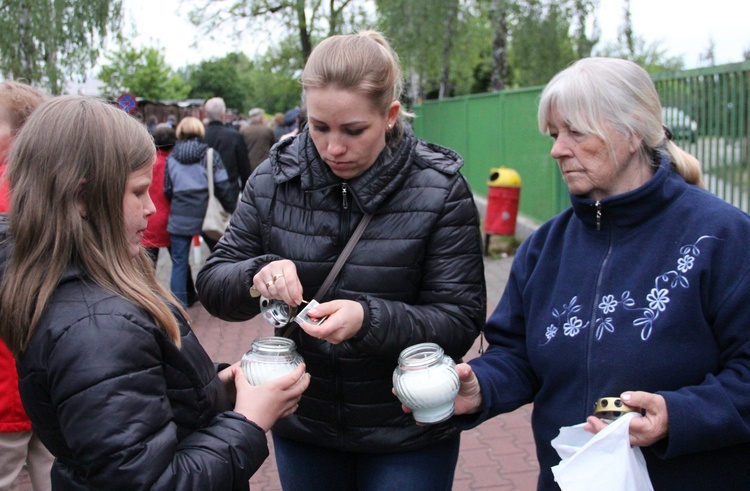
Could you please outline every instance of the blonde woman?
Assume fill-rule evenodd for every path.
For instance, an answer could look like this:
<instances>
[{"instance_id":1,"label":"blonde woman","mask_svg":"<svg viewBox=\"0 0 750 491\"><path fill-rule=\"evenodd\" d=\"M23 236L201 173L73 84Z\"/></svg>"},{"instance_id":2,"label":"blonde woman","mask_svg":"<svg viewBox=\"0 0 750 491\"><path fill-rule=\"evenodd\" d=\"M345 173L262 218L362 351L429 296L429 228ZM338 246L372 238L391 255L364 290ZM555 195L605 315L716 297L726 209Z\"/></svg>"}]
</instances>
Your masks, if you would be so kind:
<instances>
[{"instance_id":1,"label":"blonde woman","mask_svg":"<svg viewBox=\"0 0 750 491\"><path fill-rule=\"evenodd\" d=\"M202 122L194 117L185 117L179 123L176 130L177 142L167 159L164 177L164 193L170 204L167 231L170 235L172 264L170 286L173 294L179 299L183 306L187 306L190 295L186 287L190 283L187 278L190 274L189 257L193 236L200 235L208 204L208 171L213 172L214 182L214 193L226 211L232 212L236 206L238 194L229 180L229 176L218 151L212 151L212 169L208 169L207 155L210 147L204 142L205 128ZM204 237L210 250L214 247L215 243Z\"/></svg>"},{"instance_id":2,"label":"blonde woman","mask_svg":"<svg viewBox=\"0 0 750 491\"><path fill-rule=\"evenodd\" d=\"M311 387L303 396L298 413L273 427L274 449L284 490L368 490L401 489L438 491L451 489L459 448L459 432L447 422L419 427L392 392L392 376L400 351L419 342L435 342L456 359L462 357L474 342L486 317L484 273L478 215L469 186L459 171L464 160L453 150L418 139L408 127L400 101L402 79L397 56L378 32L328 37L313 50L302 75L308 124L298 135L278 143L250 179L228 230L197 279L200 299L210 312L225 319L246 319L259 313L259 302L248 294L251 285L267 297L298 305L314 295L365 214L374 216L318 308L310 316L327 318L321 325L304 324L292 335L312 375Z\"/></svg>"}]
</instances>

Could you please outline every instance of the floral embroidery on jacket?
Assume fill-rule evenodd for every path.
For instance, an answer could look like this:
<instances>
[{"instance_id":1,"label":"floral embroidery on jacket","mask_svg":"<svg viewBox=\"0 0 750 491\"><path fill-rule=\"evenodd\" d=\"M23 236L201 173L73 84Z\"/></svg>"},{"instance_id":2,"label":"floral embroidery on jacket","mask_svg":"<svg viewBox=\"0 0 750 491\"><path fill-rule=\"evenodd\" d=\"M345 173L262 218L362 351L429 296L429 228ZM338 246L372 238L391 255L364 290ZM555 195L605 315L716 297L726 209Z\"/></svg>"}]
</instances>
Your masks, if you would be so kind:
<instances>
[{"instance_id":1,"label":"floral embroidery on jacket","mask_svg":"<svg viewBox=\"0 0 750 491\"><path fill-rule=\"evenodd\" d=\"M606 332L615 333L615 324L611 315L619 308L640 313L638 317L632 321L633 326L641 329L640 337L644 341L648 340L653 331L655 323L661 314L667 310L670 300L670 292L676 288L688 288L690 284L687 275L695 264L696 259L701 253L698 245L703 239L716 238L712 236L701 236L695 243L683 246L679 250L680 256L677 260L676 268L661 274L654 279L654 285L646 295L644 306L638 306L636 299L632 298L629 290L623 291L618 297L613 294L603 294L597 306L600 315L595 320L595 330L596 341L600 340ZM574 337L583 329L588 328L589 322L584 323L576 314L583 308L577 304L578 299L575 295L568 304L563 304L563 311L553 308L551 314L557 321L548 326L545 331L546 345L554 338L562 326L563 334L570 337Z\"/></svg>"}]
</instances>

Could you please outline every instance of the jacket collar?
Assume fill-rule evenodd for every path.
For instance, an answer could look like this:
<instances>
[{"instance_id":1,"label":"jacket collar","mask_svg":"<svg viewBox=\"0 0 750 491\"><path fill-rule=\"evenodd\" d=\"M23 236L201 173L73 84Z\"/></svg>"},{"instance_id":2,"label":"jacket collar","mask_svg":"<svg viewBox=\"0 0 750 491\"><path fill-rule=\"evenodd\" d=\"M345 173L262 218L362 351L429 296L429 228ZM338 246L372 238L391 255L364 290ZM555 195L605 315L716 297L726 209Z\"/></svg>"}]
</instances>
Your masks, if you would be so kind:
<instances>
[{"instance_id":1,"label":"jacket collar","mask_svg":"<svg viewBox=\"0 0 750 491\"><path fill-rule=\"evenodd\" d=\"M386 148L378 157L373 165L362 175L349 181L345 181L335 175L320 157L307 129L295 138L283 141L271 149L271 160L274 179L278 185L299 176L303 191L314 191L334 187L339 187L345 182L354 200L364 213L373 213L392 192L400 187L407 176L409 167L414 164L412 157L417 141L413 134L406 134L397 145Z\"/></svg>"},{"instance_id":2,"label":"jacket collar","mask_svg":"<svg viewBox=\"0 0 750 491\"><path fill-rule=\"evenodd\" d=\"M630 228L636 227L658 214L685 191L689 185L684 180L672 167L669 157L664 152L658 152L654 157L654 163L658 165L657 169L652 178L639 188L622 194L597 201L583 196L570 195L573 210L577 218L588 226L603 230Z\"/></svg>"}]
</instances>

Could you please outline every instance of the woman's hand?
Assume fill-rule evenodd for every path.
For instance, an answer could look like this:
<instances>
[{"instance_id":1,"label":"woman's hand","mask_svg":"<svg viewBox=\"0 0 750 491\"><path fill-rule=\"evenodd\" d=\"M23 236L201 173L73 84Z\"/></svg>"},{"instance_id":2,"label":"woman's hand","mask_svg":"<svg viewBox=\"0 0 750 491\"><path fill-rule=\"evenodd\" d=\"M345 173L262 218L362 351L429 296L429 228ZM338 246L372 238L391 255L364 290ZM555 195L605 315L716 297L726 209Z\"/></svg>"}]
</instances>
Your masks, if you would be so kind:
<instances>
[{"instance_id":1,"label":"woman's hand","mask_svg":"<svg viewBox=\"0 0 750 491\"><path fill-rule=\"evenodd\" d=\"M241 370L233 366L232 368L237 394L237 400L234 410L259 426L265 431L269 431L276 421L295 412L302 394L308 386L310 381L310 375L305 372L305 364L300 364L290 373L281 377L258 386L253 386L249 384Z\"/></svg>"},{"instance_id":2,"label":"woman's hand","mask_svg":"<svg viewBox=\"0 0 750 491\"><path fill-rule=\"evenodd\" d=\"M337 344L347 340L355 336L361 328L364 318L364 311L362 306L357 302L349 300L335 300L321 304L307 312L308 316L313 319L327 316L327 319L322 323L318 325L303 322L300 327L311 336L328 341L333 344Z\"/></svg>"},{"instance_id":3,"label":"woman's hand","mask_svg":"<svg viewBox=\"0 0 750 491\"><path fill-rule=\"evenodd\" d=\"M456 366L460 382L459 391L454 401L455 406L454 415L458 415L476 413L480 411L482 403L481 389L477 379L470 365L462 363ZM402 404L402 410L407 413L412 413L412 409ZM395 388L391 391L396 394Z\"/></svg>"},{"instance_id":4,"label":"woman's hand","mask_svg":"<svg viewBox=\"0 0 750 491\"><path fill-rule=\"evenodd\" d=\"M620 397L626 405L642 410L643 417L631 419L629 430L631 446L649 446L664 438L668 433L668 415L666 402L663 396L646 392L635 391L633 392L624 392ZM608 424L596 417L591 416L587 418L587 424L583 427L587 432L598 433Z\"/></svg>"},{"instance_id":5,"label":"woman's hand","mask_svg":"<svg viewBox=\"0 0 750 491\"><path fill-rule=\"evenodd\" d=\"M465 414L475 413L480 411L482 404L482 400L481 389L477 378L469 364L465 363L461 363L456 366L460 382L459 391L455 399L455 410L454 414L458 415Z\"/></svg>"},{"instance_id":6,"label":"woman's hand","mask_svg":"<svg viewBox=\"0 0 750 491\"><path fill-rule=\"evenodd\" d=\"M298 306L303 302L303 289L298 277L295 264L289 260L279 260L272 262L261 268L253 278L253 286L260 294L269 299L279 299L289 305Z\"/></svg>"}]
</instances>

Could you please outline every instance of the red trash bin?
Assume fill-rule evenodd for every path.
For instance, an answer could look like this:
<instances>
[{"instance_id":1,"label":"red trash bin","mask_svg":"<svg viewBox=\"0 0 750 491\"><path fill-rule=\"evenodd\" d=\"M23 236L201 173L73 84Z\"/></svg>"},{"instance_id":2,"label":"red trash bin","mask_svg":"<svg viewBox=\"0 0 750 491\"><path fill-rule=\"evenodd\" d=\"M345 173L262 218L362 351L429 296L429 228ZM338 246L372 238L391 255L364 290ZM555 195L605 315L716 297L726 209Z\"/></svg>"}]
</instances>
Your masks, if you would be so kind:
<instances>
[{"instance_id":1,"label":"red trash bin","mask_svg":"<svg viewBox=\"0 0 750 491\"><path fill-rule=\"evenodd\" d=\"M520 196L521 180L520 175L515 170L504 167L490 169L490 174L488 182L488 197L485 218L485 252L488 248L490 235L502 235L511 236L515 235L516 223Z\"/></svg>"}]
</instances>

